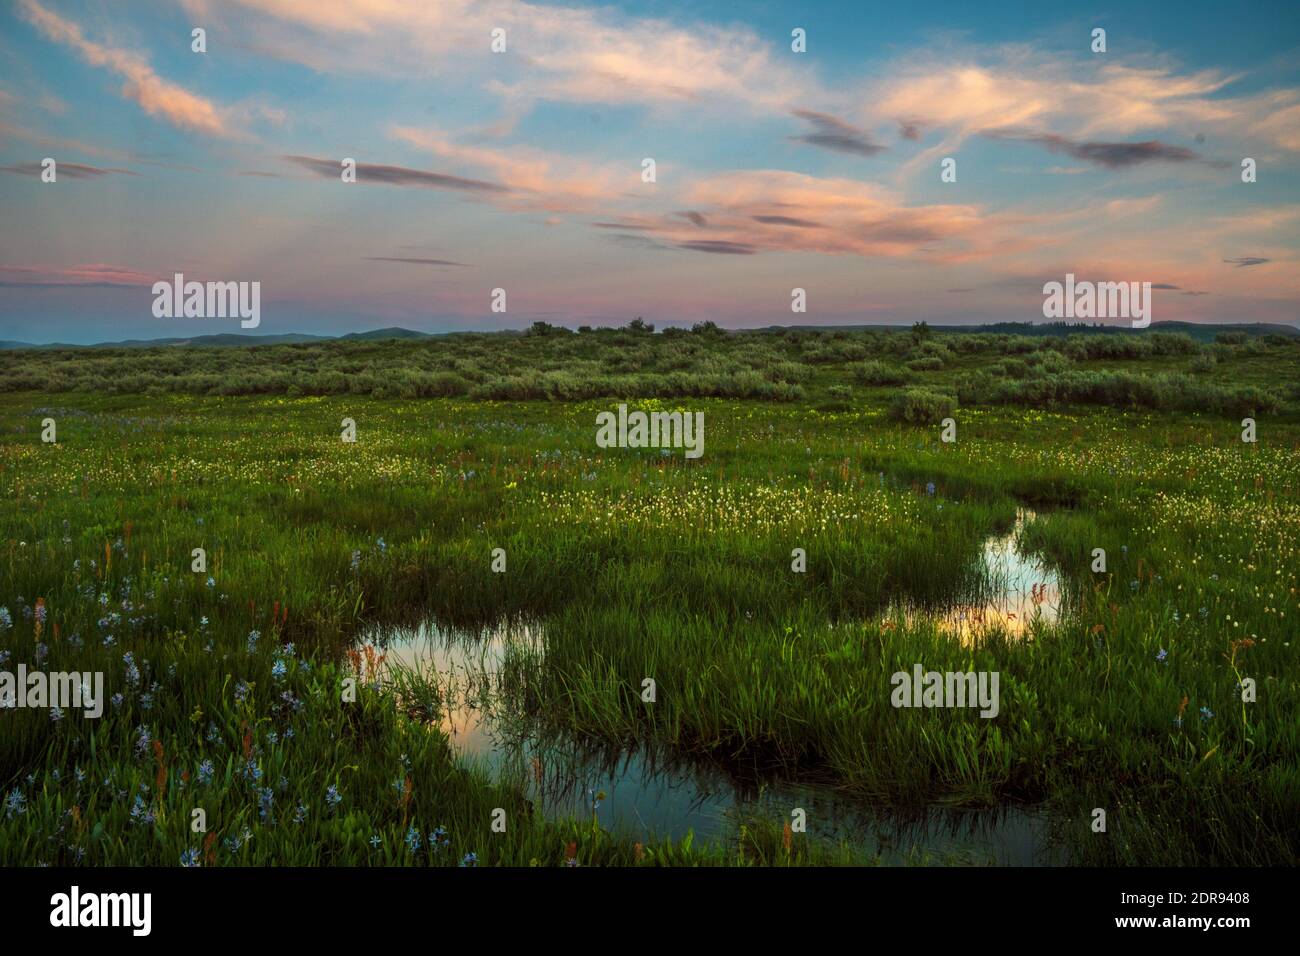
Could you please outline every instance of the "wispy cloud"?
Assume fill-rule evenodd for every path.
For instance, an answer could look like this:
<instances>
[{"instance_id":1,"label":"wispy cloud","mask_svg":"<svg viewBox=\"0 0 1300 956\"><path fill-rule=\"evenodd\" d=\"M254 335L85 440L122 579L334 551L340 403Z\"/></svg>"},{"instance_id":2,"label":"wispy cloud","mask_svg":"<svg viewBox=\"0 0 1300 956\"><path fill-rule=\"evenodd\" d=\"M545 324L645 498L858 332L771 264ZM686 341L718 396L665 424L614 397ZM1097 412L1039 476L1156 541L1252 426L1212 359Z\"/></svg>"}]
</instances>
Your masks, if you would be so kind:
<instances>
[{"instance_id":1,"label":"wispy cloud","mask_svg":"<svg viewBox=\"0 0 1300 956\"><path fill-rule=\"evenodd\" d=\"M113 174L135 176L140 175L130 169L110 167L97 167L85 164L63 161L56 164L55 170L58 177L66 177L74 179L95 179ZM0 171L23 175L39 176L43 169L41 163L29 163L0 166Z\"/></svg>"},{"instance_id":2,"label":"wispy cloud","mask_svg":"<svg viewBox=\"0 0 1300 956\"><path fill-rule=\"evenodd\" d=\"M754 255L758 250L753 246L745 243L719 240L692 240L676 243L678 248L709 253L735 255Z\"/></svg>"},{"instance_id":3,"label":"wispy cloud","mask_svg":"<svg viewBox=\"0 0 1300 956\"><path fill-rule=\"evenodd\" d=\"M356 183L376 183L395 186L408 186L474 192L508 192L507 188L495 183L395 165L362 163L358 162L356 166ZM341 160L294 155L285 155L281 158L298 166L319 177L341 181L342 169Z\"/></svg>"},{"instance_id":4,"label":"wispy cloud","mask_svg":"<svg viewBox=\"0 0 1300 956\"><path fill-rule=\"evenodd\" d=\"M1188 163L1205 163L1222 167L1228 164L1211 162L1190 149L1153 140L1138 142L1085 142L1075 141L1061 135L1009 129L983 130L983 135L990 138L1025 142L1041 145L1053 153L1064 153L1074 158L1112 169L1119 169L1155 162Z\"/></svg>"},{"instance_id":5,"label":"wispy cloud","mask_svg":"<svg viewBox=\"0 0 1300 956\"><path fill-rule=\"evenodd\" d=\"M1272 260L1266 257L1250 256L1245 257L1227 258L1221 260L1225 263L1234 265L1238 268L1254 266L1267 263Z\"/></svg>"},{"instance_id":6,"label":"wispy cloud","mask_svg":"<svg viewBox=\"0 0 1300 956\"><path fill-rule=\"evenodd\" d=\"M757 222L769 225L778 225L799 228L820 228L820 223L798 218L780 215L756 215L751 217Z\"/></svg>"},{"instance_id":7,"label":"wispy cloud","mask_svg":"<svg viewBox=\"0 0 1300 956\"><path fill-rule=\"evenodd\" d=\"M558 3L530 3L519 0L439 0L435 3L364 0L346 4L275 0L234 0L222 4L188 0L188 5L216 22L237 17L262 51L327 74L365 72L411 77L454 71L515 104L545 99L587 103L724 105L732 108L776 110L815 94L815 85L776 55L778 46L761 35L741 26L677 25L666 19L628 16L610 8ZM505 30L507 52L493 55L488 46L493 29Z\"/></svg>"},{"instance_id":8,"label":"wispy cloud","mask_svg":"<svg viewBox=\"0 0 1300 956\"><path fill-rule=\"evenodd\" d=\"M853 180L820 178L779 170L735 170L699 180L686 189L683 197L692 207L690 216L679 212L665 215L631 214L591 224L625 236L640 233L645 241L689 251L741 255L783 252L811 252L868 257L916 257L937 261L955 261L1008 253L1033 246L1036 240L1030 235L1016 236L1016 227L1025 223L1028 217L989 213L969 204L909 205L882 187ZM701 228L707 226L707 239L701 237Z\"/></svg>"},{"instance_id":9,"label":"wispy cloud","mask_svg":"<svg viewBox=\"0 0 1300 956\"><path fill-rule=\"evenodd\" d=\"M104 288L131 288L150 285L157 280L157 276L125 268L103 264L85 264L69 266L0 266L0 285L11 288L71 288L81 287Z\"/></svg>"},{"instance_id":10,"label":"wispy cloud","mask_svg":"<svg viewBox=\"0 0 1300 956\"><path fill-rule=\"evenodd\" d=\"M18 0L18 7L22 15L49 39L72 48L89 64L108 69L126 80L121 91L122 95L134 101L150 115L160 117L180 128L216 136L228 137L235 134L217 106L208 100L160 77L142 56L134 52L97 43L86 38L78 25L48 10L33 0Z\"/></svg>"},{"instance_id":11,"label":"wispy cloud","mask_svg":"<svg viewBox=\"0 0 1300 956\"><path fill-rule=\"evenodd\" d=\"M883 152L887 148L871 141L864 131L832 115L804 109L797 109L790 112L812 125L816 132L788 137L792 141L805 143L833 151L871 157Z\"/></svg>"},{"instance_id":12,"label":"wispy cloud","mask_svg":"<svg viewBox=\"0 0 1300 956\"><path fill-rule=\"evenodd\" d=\"M388 262L427 266L446 266L461 267L467 264L447 260L432 258L402 257L370 256L372 257L362 257L367 261Z\"/></svg>"},{"instance_id":13,"label":"wispy cloud","mask_svg":"<svg viewBox=\"0 0 1300 956\"><path fill-rule=\"evenodd\" d=\"M460 142L441 129L397 126L390 131L398 141L430 153L442 161L462 169L481 171L506 187L510 192L494 198L498 203L519 210L571 213L599 211L610 200L638 180L639 166L619 169L529 146L499 145L490 147Z\"/></svg>"}]
</instances>

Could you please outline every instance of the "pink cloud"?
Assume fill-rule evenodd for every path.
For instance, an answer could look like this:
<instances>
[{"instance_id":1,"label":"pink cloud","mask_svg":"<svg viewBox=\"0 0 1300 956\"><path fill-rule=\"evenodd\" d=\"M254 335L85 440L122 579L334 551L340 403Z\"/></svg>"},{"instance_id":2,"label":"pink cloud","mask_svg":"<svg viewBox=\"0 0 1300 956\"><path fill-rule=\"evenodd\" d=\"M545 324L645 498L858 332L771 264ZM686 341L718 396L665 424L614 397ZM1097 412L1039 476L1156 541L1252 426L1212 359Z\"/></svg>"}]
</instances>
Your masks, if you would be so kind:
<instances>
[{"instance_id":1,"label":"pink cloud","mask_svg":"<svg viewBox=\"0 0 1300 956\"><path fill-rule=\"evenodd\" d=\"M97 43L86 38L77 24L48 10L33 0L18 0L21 13L49 39L72 48L89 64L108 69L125 79L121 95L134 101L150 115L160 117L181 128L216 136L231 136L235 133L212 102L158 76L141 56L133 52Z\"/></svg>"},{"instance_id":2,"label":"pink cloud","mask_svg":"<svg viewBox=\"0 0 1300 956\"><path fill-rule=\"evenodd\" d=\"M144 273L131 269L104 264L82 264L67 266L0 266L0 283L14 287L43 287L118 286L123 287L150 286L159 279L157 275Z\"/></svg>"}]
</instances>

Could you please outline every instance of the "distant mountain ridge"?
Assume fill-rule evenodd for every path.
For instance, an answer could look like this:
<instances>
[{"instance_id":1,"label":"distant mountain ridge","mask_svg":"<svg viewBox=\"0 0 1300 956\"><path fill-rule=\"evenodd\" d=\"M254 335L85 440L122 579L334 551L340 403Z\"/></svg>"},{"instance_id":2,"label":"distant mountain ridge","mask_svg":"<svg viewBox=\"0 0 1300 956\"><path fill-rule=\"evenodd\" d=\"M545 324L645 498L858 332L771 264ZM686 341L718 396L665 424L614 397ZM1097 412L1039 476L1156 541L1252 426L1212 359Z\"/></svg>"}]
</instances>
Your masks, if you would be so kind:
<instances>
[{"instance_id":1,"label":"distant mountain ridge","mask_svg":"<svg viewBox=\"0 0 1300 956\"><path fill-rule=\"evenodd\" d=\"M305 333L292 333L263 335L234 333L224 333L185 337L168 337L152 339L132 339L83 345L55 343L41 345L0 340L0 349L83 349L106 348L149 348L166 346L187 347L244 347L329 341L365 341L427 338L446 333L427 333L396 327L350 333L339 336L317 335Z\"/></svg>"},{"instance_id":2,"label":"distant mountain ridge","mask_svg":"<svg viewBox=\"0 0 1300 956\"><path fill-rule=\"evenodd\" d=\"M463 330L455 332L427 333L396 326L335 336L294 333L264 335L231 333L149 339L133 339L84 345L57 343L40 345L0 339L0 350L186 347L245 347L330 341L372 341L424 339L456 334L468 334ZM1219 332L1241 332L1251 335L1277 334L1295 337L1300 336L1300 327L1274 323L1208 324L1174 321L1152 322L1148 329L1135 329L1119 326L1097 326L1085 324L1008 322L969 326L947 325L930 325L936 331L967 333L999 333L1038 336L1078 334L1139 334L1143 332L1181 332L1201 341L1212 341ZM911 328L910 324L880 324L820 326L770 326L761 328L723 331L772 331L793 328L817 331L898 330ZM496 330L477 334L520 334L522 330Z\"/></svg>"}]
</instances>

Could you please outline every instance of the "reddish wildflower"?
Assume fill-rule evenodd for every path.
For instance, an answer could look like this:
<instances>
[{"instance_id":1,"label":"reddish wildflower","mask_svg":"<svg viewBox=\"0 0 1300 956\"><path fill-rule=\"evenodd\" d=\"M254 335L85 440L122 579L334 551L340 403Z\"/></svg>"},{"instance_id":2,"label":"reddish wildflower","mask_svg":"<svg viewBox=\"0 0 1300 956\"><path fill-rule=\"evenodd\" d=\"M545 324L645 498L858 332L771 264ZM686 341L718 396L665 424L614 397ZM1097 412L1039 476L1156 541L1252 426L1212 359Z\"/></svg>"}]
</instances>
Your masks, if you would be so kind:
<instances>
[{"instance_id":1,"label":"reddish wildflower","mask_svg":"<svg viewBox=\"0 0 1300 956\"><path fill-rule=\"evenodd\" d=\"M157 765L156 786L160 803L164 799L168 774L167 774L165 754L164 748L160 740L155 739L152 744Z\"/></svg>"}]
</instances>

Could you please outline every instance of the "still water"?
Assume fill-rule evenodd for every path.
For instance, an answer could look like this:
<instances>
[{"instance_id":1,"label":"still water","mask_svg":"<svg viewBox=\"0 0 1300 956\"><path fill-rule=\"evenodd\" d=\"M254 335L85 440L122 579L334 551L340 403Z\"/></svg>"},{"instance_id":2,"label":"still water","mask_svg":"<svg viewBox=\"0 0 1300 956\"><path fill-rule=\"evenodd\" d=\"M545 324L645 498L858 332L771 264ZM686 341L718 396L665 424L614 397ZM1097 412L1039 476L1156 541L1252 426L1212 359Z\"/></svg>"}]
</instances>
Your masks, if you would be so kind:
<instances>
[{"instance_id":1,"label":"still water","mask_svg":"<svg viewBox=\"0 0 1300 956\"><path fill-rule=\"evenodd\" d=\"M603 827L646 842L662 837L728 840L748 816L785 822L794 806L806 809L809 835L847 842L887 864L922 863L947 864L1047 865L1063 862L1047 841L1047 821L1040 813L1019 809L977 811L936 808L904 818L845 799L830 788L757 775L748 777L706 762L685 762L644 749L595 750L574 739L544 735L522 715L502 665L513 655L545 658L544 632L540 626L505 627L480 633L449 631L430 623L411 630L368 634L362 640L385 650L385 667L435 675L442 697L439 722L463 760L480 766L496 779L523 787L540 812L551 817L596 818ZM982 549L990 588L980 603L968 603L932 613L938 625L964 640L976 638L983 628L996 624L1018 635L1035 620L1054 621L1060 606L1060 585L1053 572L1016 549L1016 535L1033 514L1024 511L1010 533L989 538Z\"/></svg>"}]
</instances>

